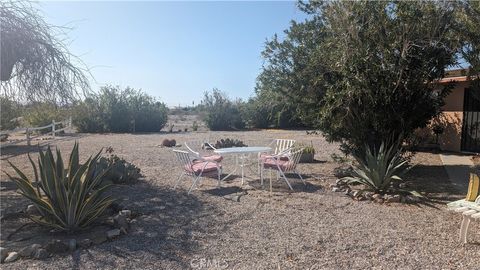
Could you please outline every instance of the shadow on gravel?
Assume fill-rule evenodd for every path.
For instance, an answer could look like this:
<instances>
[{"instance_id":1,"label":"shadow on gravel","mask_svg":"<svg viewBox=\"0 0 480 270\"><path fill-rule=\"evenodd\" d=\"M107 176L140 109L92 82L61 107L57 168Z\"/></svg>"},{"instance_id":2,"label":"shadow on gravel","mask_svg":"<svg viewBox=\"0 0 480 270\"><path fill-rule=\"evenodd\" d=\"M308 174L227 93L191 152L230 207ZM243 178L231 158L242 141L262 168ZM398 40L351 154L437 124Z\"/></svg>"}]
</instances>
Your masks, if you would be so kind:
<instances>
[{"instance_id":1,"label":"shadow on gravel","mask_svg":"<svg viewBox=\"0 0 480 270\"><path fill-rule=\"evenodd\" d=\"M233 186L231 187L221 187L209 190L205 190L204 192L215 196L223 196L240 192L244 191L243 190L241 187Z\"/></svg>"},{"instance_id":2,"label":"shadow on gravel","mask_svg":"<svg viewBox=\"0 0 480 270\"><path fill-rule=\"evenodd\" d=\"M443 198L446 194L457 195L464 195L467 191L463 192L458 190L454 187L450 181L443 165L417 165L412 168L405 179L410 180L408 184L417 191L426 192L431 194L439 199Z\"/></svg>"},{"instance_id":3,"label":"shadow on gravel","mask_svg":"<svg viewBox=\"0 0 480 270\"><path fill-rule=\"evenodd\" d=\"M159 269L165 268L173 263L177 268L184 269L190 268L190 264L194 252L200 248L199 243L194 237L200 235L211 234L215 232L215 223L214 218L218 213L215 207L210 205L205 205L194 195L189 195L184 191L151 185L145 181L131 186L119 186L117 194L121 194L123 199L120 203L129 209L140 214L136 225L132 226L130 233L110 243L97 246L111 256L102 256L98 258L98 267L103 268L138 268L144 265L154 266ZM115 258L126 259L134 265L118 265ZM89 251L88 260L96 260L95 251ZM144 264L138 259L147 257L148 261ZM77 267L82 268L78 263Z\"/></svg>"}]
</instances>

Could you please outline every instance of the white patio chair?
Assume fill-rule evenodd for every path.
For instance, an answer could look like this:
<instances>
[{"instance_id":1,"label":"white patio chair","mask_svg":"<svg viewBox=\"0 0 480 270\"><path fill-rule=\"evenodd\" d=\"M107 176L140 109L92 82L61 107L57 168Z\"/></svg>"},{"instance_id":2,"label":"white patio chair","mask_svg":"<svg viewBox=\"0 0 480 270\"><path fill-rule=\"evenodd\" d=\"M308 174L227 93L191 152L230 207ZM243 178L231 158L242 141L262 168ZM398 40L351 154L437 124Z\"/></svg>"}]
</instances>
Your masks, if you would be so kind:
<instances>
[{"instance_id":1,"label":"white patio chair","mask_svg":"<svg viewBox=\"0 0 480 270\"><path fill-rule=\"evenodd\" d=\"M292 148L296 141L297 140L283 139L275 139L267 146L272 148L273 152L268 154L264 153L259 155L258 169L260 174L261 167L261 163L267 158L275 156L280 155L284 152L288 151L291 147Z\"/></svg>"},{"instance_id":2,"label":"white patio chair","mask_svg":"<svg viewBox=\"0 0 480 270\"><path fill-rule=\"evenodd\" d=\"M277 172L277 179L281 176L285 181L290 189L293 190L293 189L285 174L288 173L293 173L297 174L305 185L307 184L300 174L296 169L303 151L303 148L294 149L290 148L289 150L286 150L278 154L267 157L261 161L261 169L260 174L261 180L261 184L263 187L264 173L264 169ZM272 179L270 174L270 191L272 191L272 185L271 183Z\"/></svg>"},{"instance_id":3,"label":"white patio chair","mask_svg":"<svg viewBox=\"0 0 480 270\"><path fill-rule=\"evenodd\" d=\"M189 189L188 194L190 194L202 177L206 176L215 177L215 175L218 179L218 187L221 183L222 166L217 162L210 160L205 160L201 158L193 158L189 152L180 150L173 150L181 166L182 172L178 178L175 184L174 189L177 187L181 180L184 175L191 176L193 180L192 186Z\"/></svg>"},{"instance_id":4,"label":"white patio chair","mask_svg":"<svg viewBox=\"0 0 480 270\"><path fill-rule=\"evenodd\" d=\"M291 148L295 144L296 140L284 139L276 139L272 141L268 146L273 148L273 154L276 155L280 154L285 151Z\"/></svg>"},{"instance_id":5,"label":"white patio chair","mask_svg":"<svg viewBox=\"0 0 480 270\"><path fill-rule=\"evenodd\" d=\"M213 153L207 150L214 150L216 149L212 144L207 141L209 140L191 140L193 141L189 141L185 142L185 145L188 150L197 157L202 159L209 160L217 162L221 162L223 160L223 156Z\"/></svg>"},{"instance_id":6,"label":"white patio chair","mask_svg":"<svg viewBox=\"0 0 480 270\"><path fill-rule=\"evenodd\" d=\"M462 220L460 228L460 241L464 244L468 242L467 235L469 226L471 221L476 221L474 220L480 221L480 196L478 196L474 202L463 200L456 201L448 204L448 207L455 212L462 213Z\"/></svg>"}]
</instances>

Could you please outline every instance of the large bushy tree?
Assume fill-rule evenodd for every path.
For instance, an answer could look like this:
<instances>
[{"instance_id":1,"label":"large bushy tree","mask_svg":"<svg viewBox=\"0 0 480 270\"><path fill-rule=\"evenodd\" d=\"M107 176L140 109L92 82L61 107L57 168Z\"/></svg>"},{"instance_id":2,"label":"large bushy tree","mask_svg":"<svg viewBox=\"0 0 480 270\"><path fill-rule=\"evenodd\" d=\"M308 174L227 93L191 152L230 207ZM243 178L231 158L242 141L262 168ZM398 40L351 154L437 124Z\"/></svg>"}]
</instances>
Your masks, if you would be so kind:
<instances>
[{"instance_id":1,"label":"large bushy tree","mask_svg":"<svg viewBox=\"0 0 480 270\"><path fill-rule=\"evenodd\" d=\"M478 19L473 2L389 1L332 1L318 2L312 1L298 6L310 16L305 22L292 24L284 40L280 41L276 38L267 43L264 54L267 63L259 77L258 91L275 91L293 98L289 99L303 108L303 118L316 123L329 140L342 142L345 151L359 151L366 145L378 147L382 141L410 135L415 129L425 126L438 112L449 89L440 87L436 82L444 76L446 69L456 65L463 53L465 60L470 63L475 62L468 58L477 59L478 33L463 22L475 23ZM463 18L455 15L462 12L466 14Z\"/></svg>"},{"instance_id":2,"label":"large bushy tree","mask_svg":"<svg viewBox=\"0 0 480 270\"><path fill-rule=\"evenodd\" d=\"M44 101L59 103L67 103L80 97L80 94L89 91L88 77L86 78L84 65L67 49L63 35L64 28L52 26L45 21L33 3L29 1L10 1L0 1L0 73L1 95L5 98L31 102Z\"/></svg>"}]
</instances>

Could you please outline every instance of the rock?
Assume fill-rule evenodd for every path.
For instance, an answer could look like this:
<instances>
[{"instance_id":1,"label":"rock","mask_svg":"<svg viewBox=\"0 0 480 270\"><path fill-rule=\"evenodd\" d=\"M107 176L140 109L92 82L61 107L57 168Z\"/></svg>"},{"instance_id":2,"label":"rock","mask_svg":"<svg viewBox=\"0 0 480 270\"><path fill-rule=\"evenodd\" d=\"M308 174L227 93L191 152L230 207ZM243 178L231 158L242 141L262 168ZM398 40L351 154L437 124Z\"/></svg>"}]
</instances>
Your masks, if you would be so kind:
<instances>
[{"instance_id":1,"label":"rock","mask_svg":"<svg viewBox=\"0 0 480 270\"><path fill-rule=\"evenodd\" d=\"M351 196L350 192L351 194L351 190L352 189L348 188L344 190L344 194L348 196Z\"/></svg>"},{"instance_id":2,"label":"rock","mask_svg":"<svg viewBox=\"0 0 480 270\"><path fill-rule=\"evenodd\" d=\"M107 231L107 237L108 239L112 239L119 236L120 234L120 229L114 229Z\"/></svg>"},{"instance_id":3,"label":"rock","mask_svg":"<svg viewBox=\"0 0 480 270\"><path fill-rule=\"evenodd\" d=\"M361 191L356 190L358 191L354 191L352 195L353 197L358 198L356 197L361 197Z\"/></svg>"},{"instance_id":4,"label":"rock","mask_svg":"<svg viewBox=\"0 0 480 270\"><path fill-rule=\"evenodd\" d=\"M400 188L404 189L408 187L408 184L406 183L400 183L399 185L399 189Z\"/></svg>"},{"instance_id":5,"label":"rock","mask_svg":"<svg viewBox=\"0 0 480 270\"><path fill-rule=\"evenodd\" d=\"M332 190L334 192L341 192L341 189L337 187L333 187Z\"/></svg>"},{"instance_id":6,"label":"rock","mask_svg":"<svg viewBox=\"0 0 480 270\"><path fill-rule=\"evenodd\" d=\"M399 203L401 200L401 196L399 195L389 195L386 200L386 202L391 203Z\"/></svg>"},{"instance_id":7,"label":"rock","mask_svg":"<svg viewBox=\"0 0 480 270\"><path fill-rule=\"evenodd\" d=\"M342 166L335 168L333 172L334 172L334 175L338 178L348 177L352 175L353 169L351 165L342 165Z\"/></svg>"},{"instance_id":8,"label":"rock","mask_svg":"<svg viewBox=\"0 0 480 270\"><path fill-rule=\"evenodd\" d=\"M372 199L372 197L374 193L372 192L365 192L363 193L363 197L365 197L367 199Z\"/></svg>"},{"instance_id":9,"label":"rock","mask_svg":"<svg viewBox=\"0 0 480 270\"><path fill-rule=\"evenodd\" d=\"M381 198L373 200L377 203L381 204L385 202L384 201L383 198Z\"/></svg>"},{"instance_id":10,"label":"rock","mask_svg":"<svg viewBox=\"0 0 480 270\"><path fill-rule=\"evenodd\" d=\"M128 223L127 216L118 214L113 218L114 222L114 224L115 228L121 229L119 228L124 228L128 229L129 224Z\"/></svg>"},{"instance_id":11,"label":"rock","mask_svg":"<svg viewBox=\"0 0 480 270\"><path fill-rule=\"evenodd\" d=\"M76 239L70 239L68 242L68 247L69 251L75 251L77 246L77 242Z\"/></svg>"},{"instance_id":12,"label":"rock","mask_svg":"<svg viewBox=\"0 0 480 270\"><path fill-rule=\"evenodd\" d=\"M36 259L45 259L49 256L48 252L44 249L41 248L37 250L33 256Z\"/></svg>"},{"instance_id":13,"label":"rock","mask_svg":"<svg viewBox=\"0 0 480 270\"><path fill-rule=\"evenodd\" d=\"M129 217L130 217L132 213L131 214L131 210L121 210L123 211L119 211L119 215L123 215Z\"/></svg>"},{"instance_id":14,"label":"rock","mask_svg":"<svg viewBox=\"0 0 480 270\"><path fill-rule=\"evenodd\" d=\"M243 186L243 190L254 190L255 188L248 184L247 184Z\"/></svg>"},{"instance_id":15,"label":"rock","mask_svg":"<svg viewBox=\"0 0 480 270\"><path fill-rule=\"evenodd\" d=\"M0 247L0 261L3 262L8 255L8 249L4 247Z\"/></svg>"},{"instance_id":16,"label":"rock","mask_svg":"<svg viewBox=\"0 0 480 270\"><path fill-rule=\"evenodd\" d=\"M16 252L10 252L6 258L5 258L4 262L7 263L13 262L17 260L19 256L20 255Z\"/></svg>"},{"instance_id":17,"label":"rock","mask_svg":"<svg viewBox=\"0 0 480 270\"><path fill-rule=\"evenodd\" d=\"M61 241L56 239L54 239L47 243L47 244L45 247L46 250L50 253L62 253L68 251L69 248L68 245Z\"/></svg>"},{"instance_id":18,"label":"rock","mask_svg":"<svg viewBox=\"0 0 480 270\"><path fill-rule=\"evenodd\" d=\"M33 244L29 246L27 246L23 248L19 251L19 255L22 257L33 257L37 250L41 248L41 245L39 244Z\"/></svg>"},{"instance_id":19,"label":"rock","mask_svg":"<svg viewBox=\"0 0 480 270\"><path fill-rule=\"evenodd\" d=\"M92 244L92 240L91 240L87 238L82 240L78 243L79 246L83 248L87 248L91 246Z\"/></svg>"},{"instance_id":20,"label":"rock","mask_svg":"<svg viewBox=\"0 0 480 270\"><path fill-rule=\"evenodd\" d=\"M408 203L409 202L414 203L419 203L421 200L421 198L417 197L418 196L408 195L406 199Z\"/></svg>"},{"instance_id":21,"label":"rock","mask_svg":"<svg viewBox=\"0 0 480 270\"><path fill-rule=\"evenodd\" d=\"M107 241L107 238L105 234L100 234L102 235L97 235L94 239L93 237L92 243L96 244L97 245L98 245Z\"/></svg>"},{"instance_id":22,"label":"rock","mask_svg":"<svg viewBox=\"0 0 480 270\"><path fill-rule=\"evenodd\" d=\"M104 224L111 226L114 226L115 222L114 224L114 219L112 218L107 218L104 222Z\"/></svg>"},{"instance_id":23,"label":"rock","mask_svg":"<svg viewBox=\"0 0 480 270\"><path fill-rule=\"evenodd\" d=\"M26 209L26 214L31 215L29 216L34 215L38 215L40 214L37 207L31 204L32 205L28 205Z\"/></svg>"},{"instance_id":24,"label":"rock","mask_svg":"<svg viewBox=\"0 0 480 270\"><path fill-rule=\"evenodd\" d=\"M370 197L374 200L377 200L382 198L382 196L380 194L376 193L374 194Z\"/></svg>"},{"instance_id":25,"label":"rock","mask_svg":"<svg viewBox=\"0 0 480 270\"><path fill-rule=\"evenodd\" d=\"M229 195L224 195L223 198L229 200L236 202L240 202L240 199L243 194L227 194Z\"/></svg>"}]
</instances>

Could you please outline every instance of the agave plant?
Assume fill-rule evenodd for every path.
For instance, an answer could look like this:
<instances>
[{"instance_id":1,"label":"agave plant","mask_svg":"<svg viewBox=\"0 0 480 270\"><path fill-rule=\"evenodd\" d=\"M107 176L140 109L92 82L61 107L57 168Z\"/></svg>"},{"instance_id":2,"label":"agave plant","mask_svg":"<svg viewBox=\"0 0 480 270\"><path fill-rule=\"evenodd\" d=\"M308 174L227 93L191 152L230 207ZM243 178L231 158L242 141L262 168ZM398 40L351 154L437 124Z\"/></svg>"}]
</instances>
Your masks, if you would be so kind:
<instances>
[{"instance_id":1,"label":"agave plant","mask_svg":"<svg viewBox=\"0 0 480 270\"><path fill-rule=\"evenodd\" d=\"M7 174L12 181L17 185L20 194L31 200L39 211L40 216L29 216L33 221L45 226L64 231L76 231L87 227L101 215L108 206L114 201L111 197L104 194L110 186L106 185L99 187L102 178L107 170L100 171L96 170L97 162L101 152L94 156L89 158L84 164L79 164L79 148L76 142L71 153L67 169L64 168L64 163L60 151L56 149L56 160L49 146L45 152L40 151L38 161L38 170L30 155L28 156L34 172L34 178L32 182L26 175L10 162L9 163L18 175L18 177L13 177Z\"/></svg>"},{"instance_id":2,"label":"agave plant","mask_svg":"<svg viewBox=\"0 0 480 270\"><path fill-rule=\"evenodd\" d=\"M402 177L412 168L408 164L408 160L402 157L402 154L397 144L393 144L389 147L384 146L387 144L382 143L378 150L371 151L367 146L365 156L355 155L354 156L358 164L354 169L351 176L342 178L343 181L348 184L363 184L367 190L373 191L379 193L385 193L389 191L403 191L418 195L418 193L398 189L393 183L403 181Z\"/></svg>"}]
</instances>

